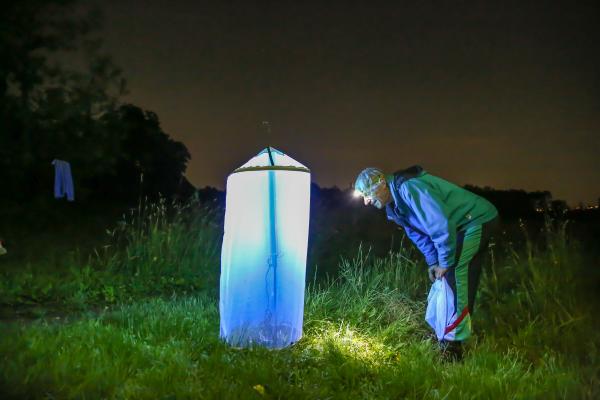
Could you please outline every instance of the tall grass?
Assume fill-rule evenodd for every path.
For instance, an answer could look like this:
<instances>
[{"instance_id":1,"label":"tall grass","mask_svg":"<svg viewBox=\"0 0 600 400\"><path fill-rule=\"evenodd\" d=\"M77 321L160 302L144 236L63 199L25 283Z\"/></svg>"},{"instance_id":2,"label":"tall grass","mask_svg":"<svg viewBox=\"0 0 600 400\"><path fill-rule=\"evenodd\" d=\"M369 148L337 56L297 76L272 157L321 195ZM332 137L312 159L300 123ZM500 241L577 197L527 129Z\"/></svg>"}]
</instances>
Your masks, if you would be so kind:
<instances>
[{"instance_id":1,"label":"tall grass","mask_svg":"<svg viewBox=\"0 0 600 400\"><path fill-rule=\"evenodd\" d=\"M157 294L170 290L184 289L193 290L203 289L208 290L215 287L218 274L221 227L217 211L193 200L185 204L167 203L165 199L161 199L156 203L148 203L142 204L123 218L115 228L107 231L111 239L111 245L104 248L94 261L98 269L105 269L111 276L125 276L129 281L131 290L148 294Z\"/></svg>"},{"instance_id":2,"label":"tall grass","mask_svg":"<svg viewBox=\"0 0 600 400\"><path fill-rule=\"evenodd\" d=\"M96 248L92 254L73 252L49 268L34 268L29 264L14 270L2 270L3 279L0 283L0 303L11 306L60 304L80 308L95 304L100 305L130 301L141 296L181 293L187 293L201 289L215 291L219 265L220 231L220 216L217 210L192 200L185 204L167 203L164 198L155 203L141 202L138 207L123 215L116 225L105 230L105 244Z\"/></svg>"},{"instance_id":3,"label":"tall grass","mask_svg":"<svg viewBox=\"0 0 600 400\"><path fill-rule=\"evenodd\" d=\"M480 297L481 311L476 314L477 319L484 327L483 332L488 340L497 346L519 349L521 355L534 365L542 364L549 357L562 360L566 363L575 366L585 377L581 383L597 396L600 390L600 321L595 317L600 301L600 297L594 284L600 275L591 256L582 253L580 244L569 237L566 223L547 220L543 230L544 241L536 244L527 240L525 228L523 232L527 245L524 253L516 253L510 246L503 246L504 257L490 264L484 277Z\"/></svg>"},{"instance_id":4,"label":"tall grass","mask_svg":"<svg viewBox=\"0 0 600 400\"><path fill-rule=\"evenodd\" d=\"M326 398L416 398L439 399L521 398L525 399L592 398L600 397L598 347L600 338L595 311L599 295L588 290L591 260L581 253L577 244L569 239L562 227L546 226L545 241L518 250L509 242L521 239L501 238L490 250L489 260L485 265L474 321L475 334L463 362L449 363L440 358L435 341L423 320L426 294L429 288L425 267L407 247L379 259L360 247L354 258L340 260L339 274L322 281L312 280L306 290L304 336L295 346L277 352L259 348L239 350L230 348L218 339L218 297L200 284L192 291L170 290L171 296L152 297L157 293L152 287L161 276L179 276L187 286L195 279L209 279L214 252L210 246L197 250L192 247L200 241L215 245L210 236L214 216L191 219L187 211L178 215L156 206L145 212L141 210L111 233L113 245L95 258L105 264L89 271L91 275L78 281L92 281L104 273L124 277L122 282L143 281L139 289L147 291L145 299L141 295L105 311L63 325L40 320L26 324L2 322L0 340L0 393L6 398ZM190 232L200 228L208 230L202 234ZM171 254L176 250L187 255Z\"/></svg>"}]
</instances>

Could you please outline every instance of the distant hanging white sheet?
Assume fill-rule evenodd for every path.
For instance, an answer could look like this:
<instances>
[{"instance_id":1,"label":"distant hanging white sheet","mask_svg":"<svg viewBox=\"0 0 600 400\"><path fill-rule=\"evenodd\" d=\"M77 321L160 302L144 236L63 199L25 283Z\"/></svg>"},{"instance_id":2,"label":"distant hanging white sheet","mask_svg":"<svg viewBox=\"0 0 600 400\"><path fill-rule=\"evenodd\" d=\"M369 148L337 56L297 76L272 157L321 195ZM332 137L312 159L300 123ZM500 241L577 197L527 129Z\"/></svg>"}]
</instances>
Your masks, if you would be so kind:
<instances>
[{"instance_id":1,"label":"distant hanging white sheet","mask_svg":"<svg viewBox=\"0 0 600 400\"><path fill-rule=\"evenodd\" d=\"M56 159L51 162L55 168L55 177L54 194L55 198L62 198L66 196L68 201L74 201L74 187L72 177L70 164L66 161Z\"/></svg>"}]
</instances>

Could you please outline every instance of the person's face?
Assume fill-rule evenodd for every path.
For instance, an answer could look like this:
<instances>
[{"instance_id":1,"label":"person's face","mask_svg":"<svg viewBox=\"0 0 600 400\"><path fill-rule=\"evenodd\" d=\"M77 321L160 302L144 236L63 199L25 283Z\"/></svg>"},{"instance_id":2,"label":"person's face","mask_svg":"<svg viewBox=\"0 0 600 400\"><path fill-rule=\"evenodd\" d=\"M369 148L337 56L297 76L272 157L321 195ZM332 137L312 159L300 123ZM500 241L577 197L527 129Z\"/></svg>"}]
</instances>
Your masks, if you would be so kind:
<instances>
[{"instance_id":1,"label":"person's face","mask_svg":"<svg viewBox=\"0 0 600 400\"><path fill-rule=\"evenodd\" d=\"M385 181L381 181L369 190L369 192L363 194L363 199L365 206L372 205L377 208L381 209L390 202L391 198L391 194L389 190Z\"/></svg>"}]
</instances>

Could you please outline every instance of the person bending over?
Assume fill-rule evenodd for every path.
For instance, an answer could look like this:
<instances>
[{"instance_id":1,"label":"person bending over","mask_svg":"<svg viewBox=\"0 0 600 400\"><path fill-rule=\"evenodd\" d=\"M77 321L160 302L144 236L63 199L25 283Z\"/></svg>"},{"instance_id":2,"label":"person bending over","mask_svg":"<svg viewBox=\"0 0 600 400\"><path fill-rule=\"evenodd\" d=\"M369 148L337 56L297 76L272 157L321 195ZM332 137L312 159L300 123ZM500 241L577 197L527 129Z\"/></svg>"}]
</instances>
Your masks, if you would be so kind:
<instances>
[{"instance_id":1,"label":"person bending over","mask_svg":"<svg viewBox=\"0 0 600 400\"><path fill-rule=\"evenodd\" d=\"M442 351L450 353L453 358L462 358L462 343L472 335L471 316L474 311L474 302L481 272L481 257L488 245L491 235L497 230L498 218L498 211L489 201L450 182L430 174L419 166L414 166L389 175L377 168L365 168L358 176L354 185L355 194L363 197L365 205L372 205L379 209L385 209L388 219L401 226L411 240L422 253L428 266L428 273L432 282L444 276L454 294L455 322L446 328L446 333L454 337L453 341L444 340L441 344Z\"/></svg>"}]
</instances>

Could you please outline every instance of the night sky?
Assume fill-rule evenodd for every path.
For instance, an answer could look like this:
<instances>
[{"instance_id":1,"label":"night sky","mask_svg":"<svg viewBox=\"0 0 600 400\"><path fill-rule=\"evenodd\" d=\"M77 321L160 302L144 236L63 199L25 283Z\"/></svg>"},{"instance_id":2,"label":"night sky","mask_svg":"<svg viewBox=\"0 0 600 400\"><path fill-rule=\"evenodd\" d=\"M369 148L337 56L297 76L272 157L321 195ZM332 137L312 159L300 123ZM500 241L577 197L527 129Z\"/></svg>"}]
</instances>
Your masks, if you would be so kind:
<instances>
[{"instance_id":1,"label":"night sky","mask_svg":"<svg viewBox=\"0 0 600 400\"><path fill-rule=\"evenodd\" d=\"M270 3L215 1L155 1L111 0L98 3L105 15L105 49L123 69L131 92L124 100L158 113L165 131L188 147L192 156L186 175L194 185L224 187L228 174L267 145L280 149L311 168L313 181L322 186L348 187L362 167L377 166L392 171L417 163L432 173L459 184L487 185L501 189L547 190L574 205L581 201L594 203L600 194L600 14L592 2L521 1L471 2L456 1L446 5L417 2L343 2L279 1ZM270 131L263 122L270 121Z\"/></svg>"}]
</instances>

